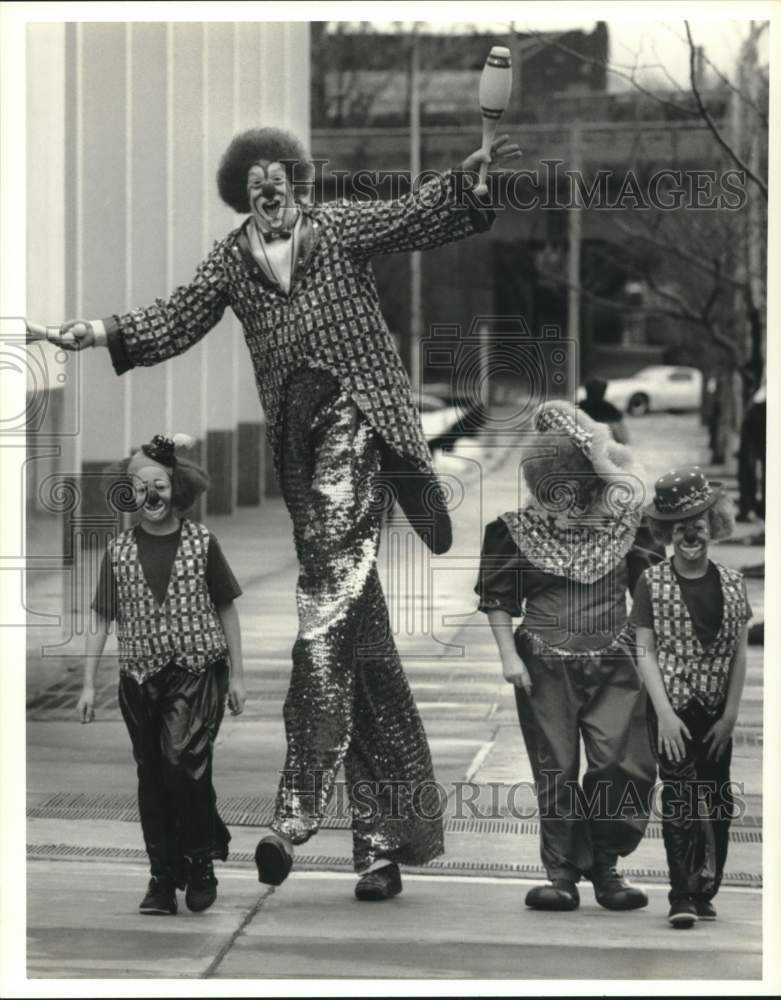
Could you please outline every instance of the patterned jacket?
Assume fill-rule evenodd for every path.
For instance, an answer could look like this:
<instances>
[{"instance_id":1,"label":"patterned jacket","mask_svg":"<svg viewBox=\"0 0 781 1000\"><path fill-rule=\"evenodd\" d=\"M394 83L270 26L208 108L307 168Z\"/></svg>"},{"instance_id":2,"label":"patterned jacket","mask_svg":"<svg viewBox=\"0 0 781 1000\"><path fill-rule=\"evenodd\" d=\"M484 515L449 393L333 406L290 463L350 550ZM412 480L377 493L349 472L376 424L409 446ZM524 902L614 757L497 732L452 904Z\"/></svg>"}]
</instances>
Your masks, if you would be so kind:
<instances>
[{"instance_id":1,"label":"patterned jacket","mask_svg":"<svg viewBox=\"0 0 781 1000\"><path fill-rule=\"evenodd\" d=\"M354 202L341 201L301 207L303 215L300 240L295 248L291 288L287 294L264 274L252 256L247 235L249 220L216 244L189 285L178 288L168 299L105 320L113 364L118 375L135 366L151 366L186 351L216 325L229 305L243 326L277 468L281 441L280 417L287 379L302 365L326 369L336 376L385 442L414 468L431 472L431 459L406 373L382 314L370 258L377 254L433 248L488 229L493 221L493 213L481 207L465 189L465 174L450 172L435 176L412 193L392 201Z\"/></svg>"},{"instance_id":2,"label":"patterned jacket","mask_svg":"<svg viewBox=\"0 0 781 1000\"><path fill-rule=\"evenodd\" d=\"M203 673L211 664L227 656L227 645L222 625L210 597L206 579L209 533L203 525L184 519L182 523L180 539L164 603L158 603L145 578L133 529L123 532L109 543L108 553L118 590L117 631L120 671L141 683L173 662L192 673Z\"/></svg>"},{"instance_id":3,"label":"patterned jacket","mask_svg":"<svg viewBox=\"0 0 781 1000\"><path fill-rule=\"evenodd\" d=\"M649 586L654 618L654 631L657 659L671 705L675 709L680 709L693 699L698 699L706 709L716 709L724 698L730 669L736 650L741 629L751 616L745 596L743 577L739 572L715 563L720 575L723 597L723 616L720 629L712 644L706 650L699 640L669 560L665 561L645 571L644 575Z\"/></svg>"}]
</instances>

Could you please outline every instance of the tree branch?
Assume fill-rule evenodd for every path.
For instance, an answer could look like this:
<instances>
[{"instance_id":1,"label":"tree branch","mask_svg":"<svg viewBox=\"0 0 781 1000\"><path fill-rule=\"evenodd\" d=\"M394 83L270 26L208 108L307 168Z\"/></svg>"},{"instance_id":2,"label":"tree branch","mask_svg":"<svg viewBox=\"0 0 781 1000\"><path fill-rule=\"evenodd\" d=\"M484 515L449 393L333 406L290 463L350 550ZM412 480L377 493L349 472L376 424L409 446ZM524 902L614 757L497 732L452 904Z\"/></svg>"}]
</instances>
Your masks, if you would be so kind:
<instances>
[{"instance_id":1,"label":"tree branch","mask_svg":"<svg viewBox=\"0 0 781 1000\"><path fill-rule=\"evenodd\" d=\"M769 128L769 120L767 115L760 106L731 81L727 75L708 57L707 52L702 53L704 61L713 71L718 78L740 101L746 105L755 113L762 123L765 129ZM680 41L685 43L686 39L668 27L672 34ZM756 39L762 34L762 27L759 32L754 35Z\"/></svg>"},{"instance_id":2,"label":"tree branch","mask_svg":"<svg viewBox=\"0 0 781 1000\"><path fill-rule=\"evenodd\" d=\"M736 278L729 274L724 274L720 266L714 266L701 255L692 252L683 248L680 243L671 242L660 238L657 234L638 230L616 218L611 220L614 226L632 239L640 240L674 255L692 265L704 273L714 277L719 276L719 280L723 281L740 290L745 290L747 282Z\"/></svg>"},{"instance_id":3,"label":"tree branch","mask_svg":"<svg viewBox=\"0 0 781 1000\"><path fill-rule=\"evenodd\" d=\"M640 84L633 73L625 73L609 63L591 56L586 55L575 50L544 33L528 29L523 34L538 38L550 46L560 51L577 58L583 62L602 67L610 73L631 83L635 89L660 105L694 117L698 115L697 109L664 98Z\"/></svg>"},{"instance_id":4,"label":"tree branch","mask_svg":"<svg viewBox=\"0 0 781 1000\"><path fill-rule=\"evenodd\" d=\"M696 77L696 50L688 21L684 21L689 47L689 68L691 89L699 110L700 115L713 135L717 142L733 161L759 188L766 200L768 200L768 188L764 181L749 168L734 149L726 141L710 115L702 100L698 87Z\"/></svg>"}]
</instances>

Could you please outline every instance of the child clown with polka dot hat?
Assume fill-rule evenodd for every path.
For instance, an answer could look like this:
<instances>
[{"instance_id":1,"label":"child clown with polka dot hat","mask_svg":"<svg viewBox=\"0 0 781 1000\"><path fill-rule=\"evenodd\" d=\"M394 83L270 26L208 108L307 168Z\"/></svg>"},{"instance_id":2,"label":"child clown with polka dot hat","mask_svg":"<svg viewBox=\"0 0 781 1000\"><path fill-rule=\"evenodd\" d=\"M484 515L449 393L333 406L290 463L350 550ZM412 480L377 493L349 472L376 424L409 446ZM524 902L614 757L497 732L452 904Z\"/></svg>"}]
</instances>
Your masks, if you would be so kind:
<instances>
[{"instance_id":1,"label":"child clown with polka dot hat","mask_svg":"<svg viewBox=\"0 0 781 1000\"><path fill-rule=\"evenodd\" d=\"M699 467L674 469L656 480L654 500L645 510L652 533L659 543L673 546L673 557L645 570L636 587L631 617L637 632L638 664L650 697L648 716L650 738L662 781L662 823L671 884L669 921L675 928L689 928L699 921L717 917L712 901L720 885L727 855L729 828L734 806L730 780L732 737L745 679L748 622L752 615L742 574L709 559L708 543L729 538L735 526L731 501L717 482L709 482Z\"/></svg>"}]
</instances>

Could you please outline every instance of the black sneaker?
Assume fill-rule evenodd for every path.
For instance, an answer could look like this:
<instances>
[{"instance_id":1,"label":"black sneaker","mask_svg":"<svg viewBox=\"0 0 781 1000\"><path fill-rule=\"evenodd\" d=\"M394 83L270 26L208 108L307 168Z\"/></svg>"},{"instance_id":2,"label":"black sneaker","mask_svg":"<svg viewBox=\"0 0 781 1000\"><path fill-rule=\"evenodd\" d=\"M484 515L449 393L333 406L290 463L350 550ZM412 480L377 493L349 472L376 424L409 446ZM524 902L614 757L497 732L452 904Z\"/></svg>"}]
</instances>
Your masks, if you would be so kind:
<instances>
[{"instance_id":1,"label":"black sneaker","mask_svg":"<svg viewBox=\"0 0 781 1000\"><path fill-rule=\"evenodd\" d=\"M648 897L644 890L631 885L617 870L613 865L596 865L588 875L592 882L596 899L600 906L612 910L632 910L642 908L648 905Z\"/></svg>"},{"instance_id":2,"label":"black sneaker","mask_svg":"<svg viewBox=\"0 0 781 1000\"><path fill-rule=\"evenodd\" d=\"M146 894L139 907L139 912L146 915L175 915L178 910L175 886L171 880L152 876L150 880Z\"/></svg>"},{"instance_id":3,"label":"black sneaker","mask_svg":"<svg viewBox=\"0 0 781 1000\"><path fill-rule=\"evenodd\" d=\"M698 898L694 900L695 904L697 915L700 920L711 921L717 919L717 912L711 901L705 898Z\"/></svg>"},{"instance_id":4,"label":"black sneaker","mask_svg":"<svg viewBox=\"0 0 781 1000\"><path fill-rule=\"evenodd\" d=\"M398 865L394 863L390 863L381 868L365 873L359 880L355 887L355 896L362 901L383 901L402 893L402 883L400 871Z\"/></svg>"},{"instance_id":5,"label":"black sneaker","mask_svg":"<svg viewBox=\"0 0 781 1000\"><path fill-rule=\"evenodd\" d=\"M671 905L668 916L668 922L677 929L686 929L690 928L696 924L698 917L697 908L694 901L690 898L684 898L674 901Z\"/></svg>"},{"instance_id":6,"label":"black sneaker","mask_svg":"<svg viewBox=\"0 0 781 1000\"><path fill-rule=\"evenodd\" d=\"M190 864L185 899L188 909L193 912L202 912L209 908L216 900L218 881L214 875L213 862L209 857L191 859Z\"/></svg>"}]
</instances>

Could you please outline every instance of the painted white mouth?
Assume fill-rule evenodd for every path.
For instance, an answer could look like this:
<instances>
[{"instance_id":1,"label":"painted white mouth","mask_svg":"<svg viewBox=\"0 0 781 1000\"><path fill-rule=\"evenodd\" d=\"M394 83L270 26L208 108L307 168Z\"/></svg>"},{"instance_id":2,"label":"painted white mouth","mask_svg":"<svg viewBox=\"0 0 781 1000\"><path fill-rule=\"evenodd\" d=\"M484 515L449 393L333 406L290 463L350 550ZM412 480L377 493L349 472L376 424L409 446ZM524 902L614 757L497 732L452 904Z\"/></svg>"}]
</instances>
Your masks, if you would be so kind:
<instances>
[{"instance_id":1,"label":"painted white mouth","mask_svg":"<svg viewBox=\"0 0 781 1000\"><path fill-rule=\"evenodd\" d=\"M142 509L142 515L149 520L154 521L160 520L164 518L167 512L167 505L163 500L159 500L153 504L145 504Z\"/></svg>"},{"instance_id":2,"label":"painted white mouth","mask_svg":"<svg viewBox=\"0 0 781 1000\"><path fill-rule=\"evenodd\" d=\"M689 545L682 543L678 546L680 553L687 558L695 558L701 554L704 548L703 543L697 543L693 545Z\"/></svg>"},{"instance_id":3,"label":"painted white mouth","mask_svg":"<svg viewBox=\"0 0 781 1000\"><path fill-rule=\"evenodd\" d=\"M263 203L262 207L264 213L271 222L276 221L281 215L281 202L275 199L274 201Z\"/></svg>"}]
</instances>

